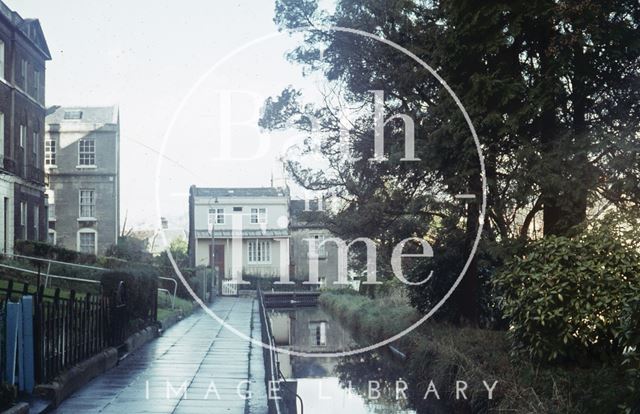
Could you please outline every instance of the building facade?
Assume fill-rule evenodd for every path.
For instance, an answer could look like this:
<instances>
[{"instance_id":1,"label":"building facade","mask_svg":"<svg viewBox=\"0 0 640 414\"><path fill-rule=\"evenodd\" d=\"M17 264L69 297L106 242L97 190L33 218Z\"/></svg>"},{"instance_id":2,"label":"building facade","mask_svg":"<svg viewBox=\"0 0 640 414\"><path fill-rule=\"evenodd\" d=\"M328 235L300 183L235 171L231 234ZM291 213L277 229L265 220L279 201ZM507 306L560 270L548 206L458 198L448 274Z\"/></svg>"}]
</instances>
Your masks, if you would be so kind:
<instances>
[{"instance_id":1,"label":"building facade","mask_svg":"<svg viewBox=\"0 0 640 414\"><path fill-rule=\"evenodd\" d=\"M45 62L52 59L38 19L24 19L0 1L0 207L2 211L0 218L0 251L12 253L15 240L31 240L42 241L46 240L46 223L47 209L45 191L44 159L45 77Z\"/></svg>"},{"instance_id":2,"label":"building facade","mask_svg":"<svg viewBox=\"0 0 640 414\"><path fill-rule=\"evenodd\" d=\"M119 112L116 106L107 107L53 107L49 109L46 119L45 160L45 168L49 178L47 193L49 199L48 230L48 242L70 249L92 254L101 254L118 240L120 216L120 183Z\"/></svg>"},{"instance_id":3,"label":"building facade","mask_svg":"<svg viewBox=\"0 0 640 414\"><path fill-rule=\"evenodd\" d=\"M309 259L313 254L317 255L318 277L319 285L331 288L345 287L343 285L336 285L338 274L338 247L335 242L326 241L334 236L321 221L323 212L319 207L317 200L290 200L290 230L291 240L290 247L291 269L291 278L303 282L309 280L309 273L310 264L315 263Z\"/></svg>"},{"instance_id":4,"label":"building facade","mask_svg":"<svg viewBox=\"0 0 640 414\"><path fill-rule=\"evenodd\" d=\"M189 205L189 257L192 266L211 266L212 250L213 245L214 261L217 274L227 279L235 277L239 274L269 277L280 277L283 273L288 275L289 263L289 233L287 227L289 194L287 189L269 187L263 188L204 188L194 186L190 187Z\"/></svg>"}]
</instances>

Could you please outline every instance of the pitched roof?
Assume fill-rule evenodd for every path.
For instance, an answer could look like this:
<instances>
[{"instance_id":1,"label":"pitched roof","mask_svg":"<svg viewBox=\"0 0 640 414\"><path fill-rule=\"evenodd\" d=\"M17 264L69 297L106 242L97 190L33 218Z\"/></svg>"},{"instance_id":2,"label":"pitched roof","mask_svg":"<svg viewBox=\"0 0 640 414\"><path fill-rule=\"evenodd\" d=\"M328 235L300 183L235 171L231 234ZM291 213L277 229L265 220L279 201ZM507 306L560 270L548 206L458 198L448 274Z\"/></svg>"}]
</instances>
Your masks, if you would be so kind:
<instances>
[{"instance_id":1,"label":"pitched roof","mask_svg":"<svg viewBox=\"0 0 640 414\"><path fill-rule=\"evenodd\" d=\"M36 49L42 53L46 60L51 60L51 55L48 46L38 19L25 19L20 16L20 14L10 9L4 2L0 1L0 14L19 30L30 42Z\"/></svg>"},{"instance_id":2,"label":"pitched roof","mask_svg":"<svg viewBox=\"0 0 640 414\"><path fill-rule=\"evenodd\" d=\"M31 41L45 56L46 60L51 60L51 54L43 32L42 28L38 19L24 19L24 27L18 26L21 30Z\"/></svg>"},{"instance_id":3,"label":"pitched roof","mask_svg":"<svg viewBox=\"0 0 640 414\"><path fill-rule=\"evenodd\" d=\"M280 197L288 196L288 190L283 188L267 187L241 188L209 188L192 186L191 189L193 195L203 197Z\"/></svg>"},{"instance_id":4,"label":"pitched roof","mask_svg":"<svg viewBox=\"0 0 640 414\"><path fill-rule=\"evenodd\" d=\"M94 107L66 107L54 106L47 109L46 124L76 123L99 124L118 124L118 106Z\"/></svg>"}]
</instances>

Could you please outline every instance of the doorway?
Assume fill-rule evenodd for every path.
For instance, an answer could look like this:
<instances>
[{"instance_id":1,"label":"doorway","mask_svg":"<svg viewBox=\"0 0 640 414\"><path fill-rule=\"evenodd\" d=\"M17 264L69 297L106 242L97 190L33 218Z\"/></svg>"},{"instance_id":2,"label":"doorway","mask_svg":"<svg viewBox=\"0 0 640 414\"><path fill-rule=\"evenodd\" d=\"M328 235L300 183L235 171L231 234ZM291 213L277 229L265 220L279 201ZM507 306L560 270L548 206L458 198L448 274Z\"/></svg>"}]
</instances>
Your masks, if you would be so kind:
<instances>
[{"instance_id":1,"label":"doorway","mask_svg":"<svg viewBox=\"0 0 640 414\"><path fill-rule=\"evenodd\" d=\"M225 268L224 245L215 245L214 258L214 263L216 270L216 276L219 278L224 278L225 272ZM211 266L211 245L209 245L209 261Z\"/></svg>"}]
</instances>

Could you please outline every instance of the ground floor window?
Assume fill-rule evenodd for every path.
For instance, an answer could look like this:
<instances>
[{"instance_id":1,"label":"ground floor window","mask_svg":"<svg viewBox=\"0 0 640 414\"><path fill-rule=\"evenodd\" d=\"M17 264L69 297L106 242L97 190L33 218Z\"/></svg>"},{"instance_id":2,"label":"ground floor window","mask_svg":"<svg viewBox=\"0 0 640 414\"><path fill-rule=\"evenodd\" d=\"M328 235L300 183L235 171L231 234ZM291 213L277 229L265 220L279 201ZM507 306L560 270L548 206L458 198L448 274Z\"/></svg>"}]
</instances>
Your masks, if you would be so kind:
<instances>
[{"instance_id":1,"label":"ground floor window","mask_svg":"<svg viewBox=\"0 0 640 414\"><path fill-rule=\"evenodd\" d=\"M49 244L54 245L56 244L56 234L55 230L49 229L48 234L48 238L47 240Z\"/></svg>"},{"instance_id":2,"label":"ground floor window","mask_svg":"<svg viewBox=\"0 0 640 414\"><path fill-rule=\"evenodd\" d=\"M21 229L20 228L21 235L20 233L20 238L26 240L27 238L27 203L25 202L20 202L20 223Z\"/></svg>"},{"instance_id":3,"label":"ground floor window","mask_svg":"<svg viewBox=\"0 0 640 414\"><path fill-rule=\"evenodd\" d=\"M78 234L78 250L83 253L96 254L96 245L97 233L92 230L81 230Z\"/></svg>"},{"instance_id":4,"label":"ground floor window","mask_svg":"<svg viewBox=\"0 0 640 414\"><path fill-rule=\"evenodd\" d=\"M319 322L310 322L309 327L311 338L311 343L317 346L326 346L327 337L326 334L326 322L323 321Z\"/></svg>"},{"instance_id":5,"label":"ground floor window","mask_svg":"<svg viewBox=\"0 0 640 414\"><path fill-rule=\"evenodd\" d=\"M271 240L251 240L248 244L248 251L249 263L271 263Z\"/></svg>"},{"instance_id":6,"label":"ground floor window","mask_svg":"<svg viewBox=\"0 0 640 414\"><path fill-rule=\"evenodd\" d=\"M326 245L323 243L325 239L325 236L320 234L316 234L312 237L314 237L315 249L317 249L316 253L317 253L319 257L324 258L326 257Z\"/></svg>"},{"instance_id":7,"label":"ground floor window","mask_svg":"<svg viewBox=\"0 0 640 414\"><path fill-rule=\"evenodd\" d=\"M41 240L40 239L40 226L39 228L40 220L40 213L39 206L34 206L33 213L33 219L34 235L34 239L37 241Z\"/></svg>"}]
</instances>

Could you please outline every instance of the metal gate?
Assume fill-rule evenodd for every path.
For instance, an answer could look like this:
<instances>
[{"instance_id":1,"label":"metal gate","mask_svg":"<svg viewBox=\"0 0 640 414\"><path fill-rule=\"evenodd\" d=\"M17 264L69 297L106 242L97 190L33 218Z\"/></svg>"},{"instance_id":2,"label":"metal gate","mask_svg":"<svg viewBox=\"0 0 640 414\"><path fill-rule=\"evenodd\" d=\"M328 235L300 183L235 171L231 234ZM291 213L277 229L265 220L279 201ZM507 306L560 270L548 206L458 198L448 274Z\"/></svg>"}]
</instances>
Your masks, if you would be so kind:
<instances>
[{"instance_id":1,"label":"metal gate","mask_svg":"<svg viewBox=\"0 0 640 414\"><path fill-rule=\"evenodd\" d=\"M238 294L238 285L236 281L234 280L223 280L222 283L222 287L221 292L222 296L237 296Z\"/></svg>"}]
</instances>

